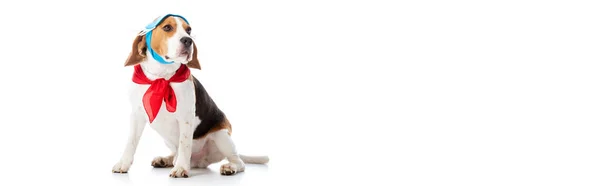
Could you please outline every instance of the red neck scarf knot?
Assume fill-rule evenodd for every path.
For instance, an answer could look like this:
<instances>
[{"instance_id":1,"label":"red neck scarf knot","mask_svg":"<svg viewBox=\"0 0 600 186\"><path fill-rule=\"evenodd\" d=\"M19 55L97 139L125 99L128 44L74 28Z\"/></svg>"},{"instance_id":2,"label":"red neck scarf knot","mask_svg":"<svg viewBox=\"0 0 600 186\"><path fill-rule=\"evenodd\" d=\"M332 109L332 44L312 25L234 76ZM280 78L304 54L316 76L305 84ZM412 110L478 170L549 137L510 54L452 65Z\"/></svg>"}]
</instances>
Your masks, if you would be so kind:
<instances>
[{"instance_id":1,"label":"red neck scarf knot","mask_svg":"<svg viewBox=\"0 0 600 186\"><path fill-rule=\"evenodd\" d=\"M147 78L142 69L141 65L137 64L134 68L134 72L132 80L138 84L150 84L150 86L143 96L142 100L144 108L149 118L150 124L155 119L164 100L166 108L171 113L176 111L177 102L175 94L170 84L173 82L178 83L183 82L189 78L190 74L190 70L186 65L182 64L172 77L168 80L161 78L154 80L153 81Z\"/></svg>"}]
</instances>

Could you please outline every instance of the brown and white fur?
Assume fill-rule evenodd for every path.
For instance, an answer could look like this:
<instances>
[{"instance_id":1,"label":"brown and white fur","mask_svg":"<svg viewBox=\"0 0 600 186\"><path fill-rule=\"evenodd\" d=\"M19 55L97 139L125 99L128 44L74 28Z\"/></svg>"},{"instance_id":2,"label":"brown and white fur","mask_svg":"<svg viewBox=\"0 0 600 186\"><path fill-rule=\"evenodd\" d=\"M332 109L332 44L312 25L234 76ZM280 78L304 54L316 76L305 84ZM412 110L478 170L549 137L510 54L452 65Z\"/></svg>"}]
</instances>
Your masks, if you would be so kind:
<instances>
[{"instance_id":1,"label":"brown and white fur","mask_svg":"<svg viewBox=\"0 0 600 186\"><path fill-rule=\"evenodd\" d=\"M231 175L245 170L245 163L267 163L269 160L267 156L247 156L239 154L230 136L232 131L231 124L225 115L216 105L196 78L192 74L186 81L179 83L170 83L177 99L177 107L174 113L167 112L164 102L156 118L149 126L155 130L164 140L167 147L171 150L171 154L167 156L157 157L152 161L152 167L172 167L169 177L188 177L190 168L205 168L211 164L227 159L229 163L223 164L220 168L220 173L224 175ZM162 78L169 79L183 63L192 69L200 69L196 45L190 37L191 27L180 18L171 16L167 18L153 30L151 46L158 54L170 61L176 61L172 64L161 64L153 59L146 49L145 36L137 36L133 43L131 52L125 62L125 66L140 64L146 76L151 80ZM125 149L119 162L115 164L112 170L115 173L127 173L132 163L137 146L148 119L142 104L142 96L150 85L138 84L131 82L130 101L132 108L130 116L130 130Z\"/></svg>"}]
</instances>

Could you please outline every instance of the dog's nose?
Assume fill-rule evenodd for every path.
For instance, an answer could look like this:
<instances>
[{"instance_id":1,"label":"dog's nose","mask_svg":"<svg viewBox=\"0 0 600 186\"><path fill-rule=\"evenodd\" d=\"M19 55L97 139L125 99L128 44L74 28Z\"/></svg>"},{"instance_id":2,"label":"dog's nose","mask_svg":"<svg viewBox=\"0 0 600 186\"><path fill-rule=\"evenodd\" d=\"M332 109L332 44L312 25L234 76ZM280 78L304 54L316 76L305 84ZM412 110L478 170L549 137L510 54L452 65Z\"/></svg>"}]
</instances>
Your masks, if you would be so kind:
<instances>
[{"instance_id":1,"label":"dog's nose","mask_svg":"<svg viewBox=\"0 0 600 186\"><path fill-rule=\"evenodd\" d=\"M189 37L184 37L179 40L183 43L183 44L186 48L187 47L191 46L192 42L193 42L191 38Z\"/></svg>"}]
</instances>

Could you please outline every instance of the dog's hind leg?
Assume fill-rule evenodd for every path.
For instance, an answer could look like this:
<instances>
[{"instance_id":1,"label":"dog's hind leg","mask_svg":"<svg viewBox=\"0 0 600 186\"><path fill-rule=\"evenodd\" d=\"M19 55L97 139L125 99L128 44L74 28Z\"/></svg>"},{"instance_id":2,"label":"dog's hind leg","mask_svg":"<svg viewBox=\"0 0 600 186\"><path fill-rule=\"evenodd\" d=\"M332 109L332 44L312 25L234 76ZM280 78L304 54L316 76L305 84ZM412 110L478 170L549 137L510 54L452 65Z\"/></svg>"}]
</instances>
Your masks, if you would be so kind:
<instances>
[{"instance_id":1,"label":"dog's hind leg","mask_svg":"<svg viewBox=\"0 0 600 186\"><path fill-rule=\"evenodd\" d=\"M151 165L155 168L162 168L169 167L173 167L174 158L175 154L171 154L171 155L163 157L161 156L155 157L152 161Z\"/></svg>"},{"instance_id":2,"label":"dog's hind leg","mask_svg":"<svg viewBox=\"0 0 600 186\"><path fill-rule=\"evenodd\" d=\"M165 145L168 147L171 152L171 154L167 156L160 156L156 157L152 160L151 164L154 168L158 168L173 167L175 157L176 153L176 146L172 144L171 144L167 141L165 141Z\"/></svg>"},{"instance_id":3,"label":"dog's hind leg","mask_svg":"<svg viewBox=\"0 0 600 186\"><path fill-rule=\"evenodd\" d=\"M167 156L158 156L153 159L151 165L155 168L160 168L173 167L176 154L174 152Z\"/></svg>"},{"instance_id":4,"label":"dog's hind leg","mask_svg":"<svg viewBox=\"0 0 600 186\"><path fill-rule=\"evenodd\" d=\"M194 163L196 163L193 165L197 168L206 168L210 165L222 161L225 157L219 150L216 146L214 141L212 140L208 140L208 141L203 148L197 159Z\"/></svg>"},{"instance_id":5,"label":"dog's hind leg","mask_svg":"<svg viewBox=\"0 0 600 186\"><path fill-rule=\"evenodd\" d=\"M223 156L227 157L228 163L221 166L220 171L221 175L232 175L245 170L245 165L237 152L236 148L234 143L230 137L226 128L221 130L213 133L212 138L216 146Z\"/></svg>"}]
</instances>

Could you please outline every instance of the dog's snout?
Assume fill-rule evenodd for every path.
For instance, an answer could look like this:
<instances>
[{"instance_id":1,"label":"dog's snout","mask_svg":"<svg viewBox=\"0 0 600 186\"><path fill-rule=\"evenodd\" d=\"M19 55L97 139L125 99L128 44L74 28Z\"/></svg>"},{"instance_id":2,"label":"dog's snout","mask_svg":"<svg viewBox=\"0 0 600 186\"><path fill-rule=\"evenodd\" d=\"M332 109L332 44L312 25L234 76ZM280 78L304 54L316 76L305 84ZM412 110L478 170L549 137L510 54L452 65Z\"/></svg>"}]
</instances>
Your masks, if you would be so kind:
<instances>
[{"instance_id":1,"label":"dog's snout","mask_svg":"<svg viewBox=\"0 0 600 186\"><path fill-rule=\"evenodd\" d=\"M187 47L191 46L192 42L193 42L191 38L189 37L184 37L180 39L180 40L185 47Z\"/></svg>"}]
</instances>

